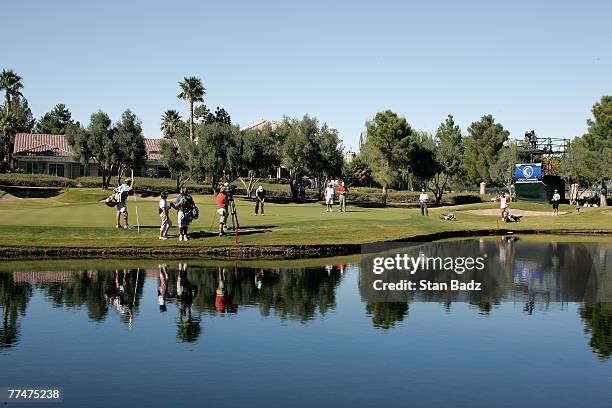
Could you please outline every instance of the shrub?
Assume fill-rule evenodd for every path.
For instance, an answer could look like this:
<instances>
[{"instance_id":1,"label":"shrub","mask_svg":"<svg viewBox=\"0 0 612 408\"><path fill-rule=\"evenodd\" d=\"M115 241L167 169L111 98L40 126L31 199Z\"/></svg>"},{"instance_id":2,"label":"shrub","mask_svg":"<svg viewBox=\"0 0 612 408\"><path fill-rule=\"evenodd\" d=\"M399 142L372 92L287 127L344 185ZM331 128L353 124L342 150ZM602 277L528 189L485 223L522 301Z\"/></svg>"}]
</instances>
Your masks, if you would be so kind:
<instances>
[{"instance_id":1,"label":"shrub","mask_svg":"<svg viewBox=\"0 0 612 408\"><path fill-rule=\"evenodd\" d=\"M8 173L4 174L0 174L0 185L10 186L42 187L76 187L77 185L76 181L68 178L53 176L38 174L29 174Z\"/></svg>"}]
</instances>

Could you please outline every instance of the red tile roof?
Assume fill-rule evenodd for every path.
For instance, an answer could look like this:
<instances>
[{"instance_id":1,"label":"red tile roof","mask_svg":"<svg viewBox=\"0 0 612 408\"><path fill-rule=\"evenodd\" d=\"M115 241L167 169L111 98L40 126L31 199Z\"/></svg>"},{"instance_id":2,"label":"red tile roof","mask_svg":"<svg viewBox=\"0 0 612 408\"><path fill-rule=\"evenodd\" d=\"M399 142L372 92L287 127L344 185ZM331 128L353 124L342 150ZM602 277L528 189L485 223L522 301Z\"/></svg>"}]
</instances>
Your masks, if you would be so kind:
<instances>
[{"instance_id":1,"label":"red tile roof","mask_svg":"<svg viewBox=\"0 0 612 408\"><path fill-rule=\"evenodd\" d=\"M70 158L72 155L72 150L64 135L18 133L15 135L14 152L14 156L44 156L65 157ZM161 161L161 141L164 139L145 139L145 146L148 160Z\"/></svg>"},{"instance_id":2,"label":"red tile roof","mask_svg":"<svg viewBox=\"0 0 612 408\"><path fill-rule=\"evenodd\" d=\"M149 160L160 161L162 157L161 152L161 143L163 139L145 139L145 146L147 154L147 159Z\"/></svg>"},{"instance_id":3,"label":"red tile roof","mask_svg":"<svg viewBox=\"0 0 612 408\"><path fill-rule=\"evenodd\" d=\"M15 136L14 151L14 155L52 156L59 157L71 157L72 151L64 135L18 133Z\"/></svg>"}]
</instances>

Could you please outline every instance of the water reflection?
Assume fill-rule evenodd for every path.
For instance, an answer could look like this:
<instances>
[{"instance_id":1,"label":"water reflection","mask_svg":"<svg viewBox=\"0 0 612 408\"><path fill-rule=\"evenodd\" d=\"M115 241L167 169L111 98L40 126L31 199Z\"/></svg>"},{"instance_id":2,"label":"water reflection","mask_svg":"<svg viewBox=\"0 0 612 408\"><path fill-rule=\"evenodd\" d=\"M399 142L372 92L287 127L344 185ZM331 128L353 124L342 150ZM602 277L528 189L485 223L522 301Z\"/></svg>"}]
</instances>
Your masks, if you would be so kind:
<instances>
[{"instance_id":1,"label":"water reflection","mask_svg":"<svg viewBox=\"0 0 612 408\"><path fill-rule=\"evenodd\" d=\"M11 347L19 341L20 325L19 320L26 312L26 307L32 295L32 285L28 283L15 284L12 274L0 273L0 300L2 308L2 313L3 323L0 332L0 347L7 348Z\"/></svg>"},{"instance_id":2,"label":"water reflection","mask_svg":"<svg viewBox=\"0 0 612 408\"><path fill-rule=\"evenodd\" d=\"M465 256L469 254L486 254L487 262L484 271L467 271L458 277L463 281L476 280L483 283L481 292L426 291L393 293L390 298L378 299L370 290L374 276L363 263L347 265L340 260L319 267L281 266L277 267L245 266L238 262L207 266L176 261L143 268L94 268L85 270L0 272L0 297L3 321L0 337L0 348L13 348L20 340L20 321L25 316L34 292L38 292L55 308L84 309L92 323L115 319L134 331L138 326L140 312L150 307L160 318L167 316L173 320L178 342L193 343L203 337L204 317L217 318L240 317L243 310L258 310L259 314L306 323L322 316L337 307L336 290L345 275L345 270L357 270L359 291L365 306L365 313L374 327L389 331L399 324L410 324L408 318L412 302L432 302L440 304L441 311L452 314L457 302L467 303L476 314L492 315L503 302L514 302L526 316L546 313L553 304L565 309L568 303L580 303L578 312L591 348L602 360L612 356L612 272L610 253L611 244L602 243L532 242L510 237L433 243L404 249L416 255L425 252L431 256ZM429 271L419 279L439 280L457 278L451 273Z\"/></svg>"}]
</instances>

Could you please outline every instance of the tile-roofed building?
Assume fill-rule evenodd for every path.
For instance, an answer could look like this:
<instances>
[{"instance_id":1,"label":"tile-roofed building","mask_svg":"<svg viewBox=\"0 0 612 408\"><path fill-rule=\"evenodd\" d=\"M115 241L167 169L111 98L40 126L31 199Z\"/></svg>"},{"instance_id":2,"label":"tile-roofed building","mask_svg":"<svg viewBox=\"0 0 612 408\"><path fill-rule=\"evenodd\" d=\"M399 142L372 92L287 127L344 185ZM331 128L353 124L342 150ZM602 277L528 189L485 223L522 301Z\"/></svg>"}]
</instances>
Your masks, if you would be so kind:
<instances>
[{"instance_id":1,"label":"tile-roofed building","mask_svg":"<svg viewBox=\"0 0 612 408\"><path fill-rule=\"evenodd\" d=\"M37 134L19 133L15 135L14 154L19 155L33 155L44 156L67 157L71 157L71 149L66 139L63 135L43 134Z\"/></svg>"},{"instance_id":2,"label":"tile-roofed building","mask_svg":"<svg viewBox=\"0 0 612 408\"><path fill-rule=\"evenodd\" d=\"M147 160L156 161L161 161L162 157L161 152L161 143L163 139L145 139L145 146L147 154Z\"/></svg>"},{"instance_id":3,"label":"tile-roofed building","mask_svg":"<svg viewBox=\"0 0 612 408\"><path fill-rule=\"evenodd\" d=\"M17 167L27 174L45 174L71 178L76 178L82 176L95 176L99 175L96 163L91 162L86 167L72 157L72 150L64 135L17 133L14 140L13 156L17 163ZM150 175L155 175L159 177L171 177L170 171L161 163L161 139L145 139L145 146L147 154L146 164L141 169L135 169L135 174L139 176Z\"/></svg>"},{"instance_id":4,"label":"tile-roofed building","mask_svg":"<svg viewBox=\"0 0 612 408\"><path fill-rule=\"evenodd\" d=\"M266 126L268 125L272 127L273 129L281 125L282 122L271 120L263 120L256 122L245 127L240 130L245 130L258 129L256 130L262 129Z\"/></svg>"}]
</instances>

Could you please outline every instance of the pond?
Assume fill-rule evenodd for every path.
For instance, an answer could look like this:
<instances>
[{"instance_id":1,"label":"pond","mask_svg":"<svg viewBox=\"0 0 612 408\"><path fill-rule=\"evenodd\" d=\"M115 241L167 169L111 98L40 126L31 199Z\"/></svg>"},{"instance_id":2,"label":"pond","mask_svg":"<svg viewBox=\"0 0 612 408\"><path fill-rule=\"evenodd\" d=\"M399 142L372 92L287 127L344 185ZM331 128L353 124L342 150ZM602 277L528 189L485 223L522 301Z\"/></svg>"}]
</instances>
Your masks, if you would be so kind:
<instances>
[{"instance_id":1,"label":"pond","mask_svg":"<svg viewBox=\"0 0 612 408\"><path fill-rule=\"evenodd\" d=\"M447 256L474 252L487 257L486 267L460 278L481 282L482 290L470 292L423 290L393 295L391 299L377 299L371 292L374 276L360 256L300 261L93 260L3 262L0 268L0 298L3 321L0 338L0 387L62 386L65 407L132 406L260 406L273 407L352 406L556 406L612 407L612 243L608 239L577 241L571 238L492 237L415 245L405 250Z\"/></svg>"}]
</instances>

